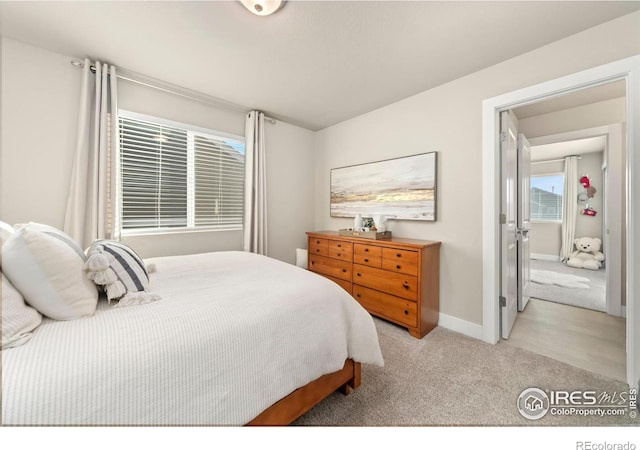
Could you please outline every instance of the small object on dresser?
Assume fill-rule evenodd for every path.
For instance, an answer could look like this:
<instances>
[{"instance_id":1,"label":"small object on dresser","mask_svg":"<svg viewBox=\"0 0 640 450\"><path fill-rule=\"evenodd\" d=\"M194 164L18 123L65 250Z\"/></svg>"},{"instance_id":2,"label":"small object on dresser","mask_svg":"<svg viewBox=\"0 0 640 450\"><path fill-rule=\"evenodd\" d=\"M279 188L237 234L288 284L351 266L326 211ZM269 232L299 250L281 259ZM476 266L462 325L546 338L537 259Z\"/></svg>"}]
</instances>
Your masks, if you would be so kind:
<instances>
[{"instance_id":1,"label":"small object on dresser","mask_svg":"<svg viewBox=\"0 0 640 450\"><path fill-rule=\"evenodd\" d=\"M361 215L359 214L357 214L354 219L354 229L356 230L360 230L363 226L363 220Z\"/></svg>"},{"instance_id":2,"label":"small object on dresser","mask_svg":"<svg viewBox=\"0 0 640 450\"><path fill-rule=\"evenodd\" d=\"M386 231L386 217L382 215L375 215L373 218L376 227L378 231L382 232Z\"/></svg>"},{"instance_id":3,"label":"small object on dresser","mask_svg":"<svg viewBox=\"0 0 640 450\"><path fill-rule=\"evenodd\" d=\"M383 232L372 230L367 231L363 231L347 229L340 229L337 233L341 236L355 237L371 239L391 239L392 235L391 231L387 231Z\"/></svg>"},{"instance_id":4,"label":"small object on dresser","mask_svg":"<svg viewBox=\"0 0 640 450\"><path fill-rule=\"evenodd\" d=\"M369 217L365 217L367 218L363 218L362 222L362 226L365 230L363 231L368 231L374 228L375 224L373 218Z\"/></svg>"}]
</instances>

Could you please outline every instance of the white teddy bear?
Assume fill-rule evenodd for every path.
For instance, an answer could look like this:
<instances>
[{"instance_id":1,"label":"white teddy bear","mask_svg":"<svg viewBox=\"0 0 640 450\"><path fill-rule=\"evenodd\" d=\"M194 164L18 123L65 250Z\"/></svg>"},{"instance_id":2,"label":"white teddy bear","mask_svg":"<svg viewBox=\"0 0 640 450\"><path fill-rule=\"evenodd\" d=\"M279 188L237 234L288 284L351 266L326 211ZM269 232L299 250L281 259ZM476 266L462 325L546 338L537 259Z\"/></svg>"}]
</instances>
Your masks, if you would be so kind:
<instances>
[{"instance_id":1,"label":"white teddy bear","mask_svg":"<svg viewBox=\"0 0 640 450\"><path fill-rule=\"evenodd\" d=\"M601 240L597 238L582 237L574 240L574 244L577 249L571 255L567 263L568 266L576 268L581 268L593 270L598 270L602 265L602 261L604 261L604 254L598 250L600 250Z\"/></svg>"}]
</instances>

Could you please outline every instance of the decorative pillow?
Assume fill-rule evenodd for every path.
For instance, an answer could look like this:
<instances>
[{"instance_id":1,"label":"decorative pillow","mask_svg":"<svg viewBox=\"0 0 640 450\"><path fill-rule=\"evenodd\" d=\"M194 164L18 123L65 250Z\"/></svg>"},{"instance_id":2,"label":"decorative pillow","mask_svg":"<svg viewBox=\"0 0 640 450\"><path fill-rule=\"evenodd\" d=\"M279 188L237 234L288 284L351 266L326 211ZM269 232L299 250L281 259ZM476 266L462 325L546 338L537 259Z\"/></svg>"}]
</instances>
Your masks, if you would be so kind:
<instances>
[{"instance_id":1,"label":"decorative pillow","mask_svg":"<svg viewBox=\"0 0 640 450\"><path fill-rule=\"evenodd\" d=\"M1 286L2 296L2 350L23 345L31 339L33 330L39 326L42 320L41 314L33 308L25 304L24 299L2 272L2 282Z\"/></svg>"},{"instance_id":2,"label":"decorative pillow","mask_svg":"<svg viewBox=\"0 0 640 450\"><path fill-rule=\"evenodd\" d=\"M12 226L4 222L0 221L0 250L4 242L8 240L13 234L14 230ZM0 268L2 264L2 255L0 251Z\"/></svg>"},{"instance_id":3,"label":"decorative pillow","mask_svg":"<svg viewBox=\"0 0 640 450\"><path fill-rule=\"evenodd\" d=\"M122 243L112 240L98 240L93 242L87 251L88 258L85 265L88 277L97 285L104 288L109 302L113 300L119 300L117 306L127 306L143 304L160 299L157 294L149 292L149 279L147 270L143 261L132 248Z\"/></svg>"},{"instance_id":4,"label":"decorative pillow","mask_svg":"<svg viewBox=\"0 0 640 450\"><path fill-rule=\"evenodd\" d=\"M3 257L2 270L10 281L22 294L26 302L44 315L57 320L71 320L92 315L97 307L98 292L94 284L86 278L84 271L85 256L79 247L68 235L53 227L35 223L16 225L16 231L4 244L2 248Z\"/></svg>"},{"instance_id":5,"label":"decorative pillow","mask_svg":"<svg viewBox=\"0 0 640 450\"><path fill-rule=\"evenodd\" d=\"M4 222L0 221L0 245L4 243L6 241L12 236L14 232L14 228L10 225Z\"/></svg>"}]
</instances>

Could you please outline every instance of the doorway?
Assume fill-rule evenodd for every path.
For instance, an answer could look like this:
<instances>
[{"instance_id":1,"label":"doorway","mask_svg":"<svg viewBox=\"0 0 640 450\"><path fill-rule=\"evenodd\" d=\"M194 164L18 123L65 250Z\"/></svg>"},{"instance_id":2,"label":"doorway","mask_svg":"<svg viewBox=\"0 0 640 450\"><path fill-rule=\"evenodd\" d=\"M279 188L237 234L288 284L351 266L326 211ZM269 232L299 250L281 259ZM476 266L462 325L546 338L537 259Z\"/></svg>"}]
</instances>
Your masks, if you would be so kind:
<instances>
[{"instance_id":1,"label":"doorway","mask_svg":"<svg viewBox=\"0 0 640 450\"><path fill-rule=\"evenodd\" d=\"M640 94L638 84L629 82L640 75L640 55L538 85L485 100L483 104L483 195L484 199L483 230L484 239L483 250L484 257L483 266L484 282L483 303L483 340L496 344L499 340L501 314L500 299L501 289L500 266L501 262L500 245L502 232L500 198L500 156L498 143L500 138L497 125L499 112L512 108L536 103L543 99L557 98L566 93L620 79L625 81L628 106L626 116L627 129L626 134L627 145L625 191L627 195L624 222L627 228L627 244L629 248L623 260L627 273L633 273L636 261L640 257L635 238L638 234L638 213L629 197L632 192L637 192L637 184L640 177L640 166L637 159L633 158L634 142L640 141L640 125L633 120L633 111L640 111ZM640 347L640 335L636 325L639 321L639 315L633 304L633 293L640 290L640 281L630 276L623 285L627 295L626 317L626 381L635 388L640 372L640 359L637 354Z\"/></svg>"},{"instance_id":2,"label":"doorway","mask_svg":"<svg viewBox=\"0 0 640 450\"><path fill-rule=\"evenodd\" d=\"M529 144L519 145L518 152L526 151L518 165L518 181L514 184L522 188L516 197L518 204L529 204L527 211L516 225L527 232L518 236L518 254L527 245L526 259L519 255L517 261L523 266L515 272L528 271L522 294L518 296L518 313L513 328L503 342L618 380L626 381L625 320L607 313L607 300L620 302L619 290L607 297L606 273L621 280L619 271L610 272L607 262L621 259L619 245L612 245L623 239L619 230L608 230L604 219L611 213L619 223L622 199L618 196L610 199L606 188L608 159L621 160L622 149L613 135L623 124L608 125L624 119L626 109L624 83L618 81L563 96L561 102L551 100L509 110L518 129L519 140ZM574 238L594 245L593 260L587 263L578 258L570 259L563 258L563 230L570 231L568 255L574 254ZM624 177L622 168L612 170L613 185ZM585 129L575 129L595 123L607 125ZM613 208L605 208L608 199L615 204ZM556 134L543 136L551 129ZM605 246L605 234L610 238Z\"/></svg>"},{"instance_id":3,"label":"doorway","mask_svg":"<svg viewBox=\"0 0 640 450\"><path fill-rule=\"evenodd\" d=\"M551 190L562 189L555 176L563 177L566 156L577 156L577 187L575 207L572 239L585 237L598 239L602 258L597 267L589 266L590 270L575 269L571 267L564 267L559 271L591 279L590 288L579 291L560 290L554 295L566 298L555 299L561 303L605 312L611 316L625 317L625 311L625 254L626 230L624 226L626 194L625 190L626 154L624 130L626 104L624 83L617 82L586 90L580 94L589 102L589 90L597 102L567 109L563 114L583 116L573 124L581 125L586 117L592 117L585 123L610 122L605 125L532 138L532 175L541 177L537 181L550 181ZM561 220L554 221L545 219L561 219L559 210L551 210L555 217L537 217L541 219L532 229L532 257L539 262L535 265L549 266L557 261L562 242L560 238ZM541 122L535 118L520 120L524 132L533 134L531 123Z\"/></svg>"}]
</instances>

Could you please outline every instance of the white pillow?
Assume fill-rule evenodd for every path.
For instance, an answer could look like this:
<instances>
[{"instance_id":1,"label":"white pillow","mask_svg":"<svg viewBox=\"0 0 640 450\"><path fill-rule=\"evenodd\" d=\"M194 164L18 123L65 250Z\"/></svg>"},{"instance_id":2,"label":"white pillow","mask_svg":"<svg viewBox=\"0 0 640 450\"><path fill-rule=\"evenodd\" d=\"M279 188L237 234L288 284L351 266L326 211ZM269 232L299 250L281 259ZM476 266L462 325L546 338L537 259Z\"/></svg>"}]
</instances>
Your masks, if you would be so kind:
<instances>
[{"instance_id":1,"label":"white pillow","mask_svg":"<svg viewBox=\"0 0 640 450\"><path fill-rule=\"evenodd\" d=\"M31 339L33 330L39 326L42 320L41 314L33 308L25 304L24 299L2 272L2 282L1 286L2 296L2 350L19 346L24 344Z\"/></svg>"},{"instance_id":2,"label":"white pillow","mask_svg":"<svg viewBox=\"0 0 640 450\"><path fill-rule=\"evenodd\" d=\"M5 241L9 239L14 232L14 228L10 225L4 222L0 221L0 236L1 240L0 243L4 243Z\"/></svg>"},{"instance_id":3,"label":"white pillow","mask_svg":"<svg viewBox=\"0 0 640 450\"><path fill-rule=\"evenodd\" d=\"M10 281L22 294L26 302L35 308L42 314L56 320L71 320L92 315L97 307L98 293L96 286L87 278L84 269L85 255L77 244L67 235L61 231L49 226L35 223L29 223L15 226L16 231L4 244L2 250L3 255L2 270Z\"/></svg>"}]
</instances>

